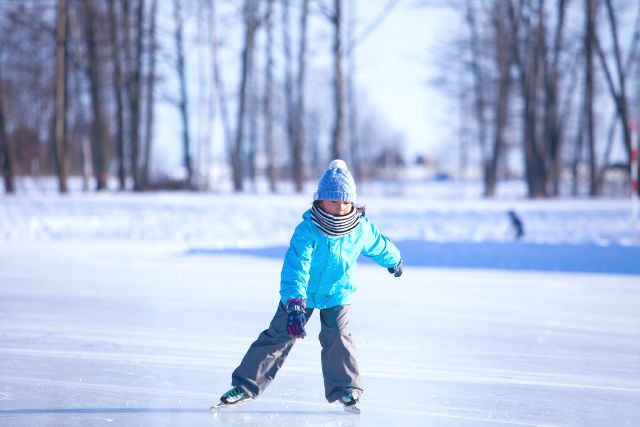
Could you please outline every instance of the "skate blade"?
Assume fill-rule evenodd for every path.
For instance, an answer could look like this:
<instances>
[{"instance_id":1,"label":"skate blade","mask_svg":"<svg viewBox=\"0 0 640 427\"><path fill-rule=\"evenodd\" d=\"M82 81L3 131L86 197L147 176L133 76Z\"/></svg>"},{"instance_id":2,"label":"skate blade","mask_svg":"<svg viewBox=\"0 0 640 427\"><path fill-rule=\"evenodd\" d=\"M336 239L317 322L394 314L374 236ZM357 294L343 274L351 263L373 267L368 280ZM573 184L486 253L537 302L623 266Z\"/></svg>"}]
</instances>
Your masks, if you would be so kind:
<instances>
[{"instance_id":1,"label":"skate blade","mask_svg":"<svg viewBox=\"0 0 640 427\"><path fill-rule=\"evenodd\" d=\"M253 398L249 398L238 402L229 404L228 403L220 402L214 405L213 405L209 408L211 412L216 412L219 410L224 408L236 406L249 401L253 400Z\"/></svg>"},{"instance_id":2,"label":"skate blade","mask_svg":"<svg viewBox=\"0 0 640 427\"><path fill-rule=\"evenodd\" d=\"M350 405L352 406L344 406L344 410L349 413L351 413L359 415L361 412L359 408L355 405Z\"/></svg>"}]
</instances>

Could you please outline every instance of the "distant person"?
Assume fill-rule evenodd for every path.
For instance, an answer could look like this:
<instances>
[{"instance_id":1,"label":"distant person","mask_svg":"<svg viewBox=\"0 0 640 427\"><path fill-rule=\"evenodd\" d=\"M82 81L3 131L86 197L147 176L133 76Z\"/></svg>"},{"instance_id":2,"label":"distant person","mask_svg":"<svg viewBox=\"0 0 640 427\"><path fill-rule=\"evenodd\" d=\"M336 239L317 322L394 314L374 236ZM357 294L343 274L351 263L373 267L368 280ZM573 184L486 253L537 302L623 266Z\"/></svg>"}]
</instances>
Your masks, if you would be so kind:
<instances>
[{"instance_id":1,"label":"distant person","mask_svg":"<svg viewBox=\"0 0 640 427\"><path fill-rule=\"evenodd\" d=\"M511 210L508 213L515 236L517 240L520 240L524 235L524 226L522 221L515 211Z\"/></svg>"},{"instance_id":2,"label":"distant person","mask_svg":"<svg viewBox=\"0 0 640 427\"><path fill-rule=\"evenodd\" d=\"M396 277L402 276L403 266L399 250L370 220L364 217L364 208L356 206L356 185L343 160L333 160L318 185L311 208L302 215L303 220L296 228L285 256L281 273L280 298L276 312L269 326L250 347L239 365L232 374L231 389L222 395L220 403L212 406L212 410L250 400L260 395L271 382L284 363L296 339L306 337L305 325L315 308L319 310L321 329L319 339L322 347L321 360L326 400L330 402L340 401L347 411L360 413L356 405L363 390L349 325L350 306L356 287L353 279L356 269L356 260L360 254L368 256Z\"/></svg>"}]
</instances>

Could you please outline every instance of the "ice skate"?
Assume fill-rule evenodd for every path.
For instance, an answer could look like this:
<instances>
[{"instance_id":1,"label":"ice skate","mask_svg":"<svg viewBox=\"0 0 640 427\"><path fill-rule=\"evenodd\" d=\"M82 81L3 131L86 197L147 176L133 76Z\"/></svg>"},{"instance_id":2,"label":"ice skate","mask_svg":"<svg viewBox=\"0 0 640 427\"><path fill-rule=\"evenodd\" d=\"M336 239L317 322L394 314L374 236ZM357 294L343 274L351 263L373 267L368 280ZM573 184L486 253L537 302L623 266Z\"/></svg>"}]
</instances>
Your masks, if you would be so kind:
<instances>
[{"instance_id":1,"label":"ice skate","mask_svg":"<svg viewBox=\"0 0 640 427\"><path fill-rule=\"evenodd\" d=\"M248 401L254 399L248 395L241 387L234 387L222 395L219 403L211 406L209 410L214 411L226 407L231 406Z\"/></svg>"},{"instance_id":2,"label":"ice skate","mask_svg":"<svg viewBox=\"0 0 640 427\"><path fill-rule=\"evenodd\" d=\"M356 414L360 414L360 409L356 406L359 402L358 397L351 393L348 393L341 397L340 401L343 405L345 411Z\"/></svg>"}]
</instances>

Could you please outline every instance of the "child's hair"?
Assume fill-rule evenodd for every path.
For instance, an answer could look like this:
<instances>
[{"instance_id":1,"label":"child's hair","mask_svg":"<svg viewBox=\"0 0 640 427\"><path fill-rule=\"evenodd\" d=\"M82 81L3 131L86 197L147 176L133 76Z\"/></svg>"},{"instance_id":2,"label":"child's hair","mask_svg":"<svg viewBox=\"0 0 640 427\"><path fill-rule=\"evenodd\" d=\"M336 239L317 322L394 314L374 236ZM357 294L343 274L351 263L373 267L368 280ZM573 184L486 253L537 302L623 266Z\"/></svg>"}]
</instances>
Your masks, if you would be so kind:
<instances>
[{"instance_id":1,"label":"child's hair","mask_svg":"<svg viewBox=\"0 0 640 427\"><path fill-rule=\"evenodd\" d=\"M361 206L353 204L356 210L360 215L364 217L366 213L366 205L361 205ZM313 205L317 207L317 208L321 208L320 203L322 201L318 200L314 200L316 201L313 201Z\"/></svg>"}]
</instances>

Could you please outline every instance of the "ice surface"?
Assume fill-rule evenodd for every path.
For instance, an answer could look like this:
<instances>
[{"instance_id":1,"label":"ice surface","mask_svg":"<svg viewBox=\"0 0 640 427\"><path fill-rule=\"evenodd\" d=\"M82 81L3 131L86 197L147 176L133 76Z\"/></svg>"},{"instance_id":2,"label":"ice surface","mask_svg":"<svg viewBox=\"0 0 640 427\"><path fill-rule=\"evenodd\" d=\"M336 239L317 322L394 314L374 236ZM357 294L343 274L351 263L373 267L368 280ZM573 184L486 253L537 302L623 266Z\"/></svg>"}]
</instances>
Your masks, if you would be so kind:
<instances>
[{"instance_id":1,"label":"ice surface","mask_svg":"<svg viewBox=\"0 0 640 427\"><path fill-rule=\"evenodd\" d=\"M624 242L624 204L582 202L521 204L523 216L544 218L523 243L513 242L507 228L491 237L492 229L508 204L463 202L455 206L435 201L429 206L408 198L393 206L381 200L368 201L370 215L388 235L406 244L406 273L398 280L376 265L362 263L358 277L360 285L352 310L352 326L365 388L358 417L324 401L317 314L309 322L309 338L297 343L282 371L261 398L212 416L207 409L229 386L231 373L256 335L266 327L277 305L281 252L308 201L300 197L186 196L73 195L66 198L25 196L0 198L0 408L0 426L50 425L329 426L484 426L513 425L574 426L640 426L640 276L631 268L638 263L638 247ZM517 252L523 245L539 255L564 246L568 264L582 268L549 268L556 271L517 270L514 263L529 255ZM483 238L478 241L440 230L439 251L411 228L419 221L427 228L433 215L451 230L467 227ZM511 263L492 265L475 261L479 253L516 252ZM602 263L614 266L599 273L579 273L598 260L584 253L599 247ZM437 253L457 253L457 264L438 267ZM575 223L567 219L576 216L584 219ZM433 262L420 261L429 253ZM620 266L610 260L622 257ZM546 269L543 261L535 269Z\"/></svg>"},{"instance_id":2,"label":"ice surface","mask_svg":"<svg viewBox=\"0 0 640 427\"><path fill-rule=\"evenodd\" d=\"M276 306L279 262L271 259L237 255L190 255L179 247L138 244L53 243L1 245L0 294L1 340L0 385L0 425L100 425L109 419L120 425L528 425L639 425L640 416L640 284L636 276L411 268L398 280L373 265L361 265L359 291L351 315L366 391L361 404L363 414L356 419L324 401L317 340L318 322L312 317L308 339L298 343L276 380L260 399L213 416L206 410L229 386L230 374L251 342L267 324Z\"/></svg>"}]
</instances>

